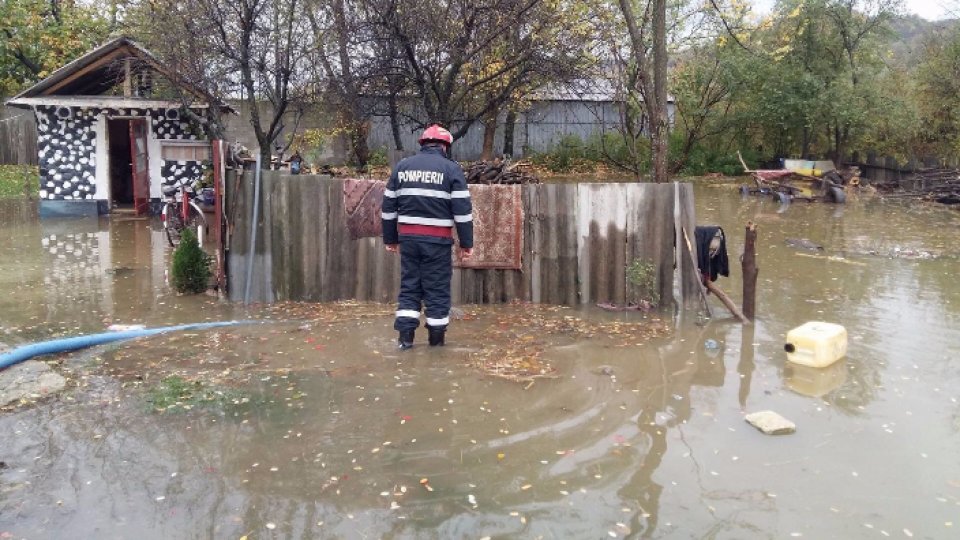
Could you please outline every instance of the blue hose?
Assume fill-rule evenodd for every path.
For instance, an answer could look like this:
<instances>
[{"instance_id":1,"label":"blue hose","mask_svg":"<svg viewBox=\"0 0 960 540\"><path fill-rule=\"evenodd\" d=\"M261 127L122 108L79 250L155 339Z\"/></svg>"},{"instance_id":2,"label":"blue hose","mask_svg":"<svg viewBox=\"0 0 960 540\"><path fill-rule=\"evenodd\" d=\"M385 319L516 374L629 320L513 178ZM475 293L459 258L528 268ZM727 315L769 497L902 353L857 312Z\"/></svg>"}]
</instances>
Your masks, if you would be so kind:
<instances>
[{"instance_id":1,"label":"blue hose","mask_svg":"<svg viewBox=\"0 0 960 540\"><path fill-rule=\"evenodd\" d=\"M108 343L181 330L193 330L227 326L248 323L253 321L226 321L189 324L149 329L139 329L116 332L109 332L90 335L59 339L31 344L19 347L0 356L0 370L11 366L36 356L41 355L71 351L79 349Z\"/></svg>"}]
</instances>

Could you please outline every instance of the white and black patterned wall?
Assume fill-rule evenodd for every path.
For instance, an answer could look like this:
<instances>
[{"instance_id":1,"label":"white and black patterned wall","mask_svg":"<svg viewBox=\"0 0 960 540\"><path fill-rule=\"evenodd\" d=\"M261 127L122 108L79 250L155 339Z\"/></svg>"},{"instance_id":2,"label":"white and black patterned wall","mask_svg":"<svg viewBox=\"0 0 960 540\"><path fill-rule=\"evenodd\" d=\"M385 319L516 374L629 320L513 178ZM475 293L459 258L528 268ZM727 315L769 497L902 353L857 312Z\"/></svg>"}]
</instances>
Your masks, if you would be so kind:
<instances>
[{"instance_id":1,"label":"white and black patterned wall","mask_svg":"<svg viewBox=\"0 0 960 540\"><path fill-rule=\"evenodd\" d=\"M40 198L48 200L105 199L105 193L97 197L96 188L96 123L101 114L113 117L147 117L154 139L173 141L203 140L202 136L182 117L178 109L113 108L38 106L35 110L37 121L40 182ZM183 181L193 181L202 177L202 163L198 161L165 161L161 162L161 182L166 185L173 185ZM150 160L161 159L160 156L150 156Z\"/></svg>"},{"instance_id":2,"label":"white and black patterned wall","mask_svg":"<svg viewBox=\"0 0 960 540\"><path fill-rule=\"evenodd\" d=\"M164 185L172 185L176 186L183 185L191 185L197 180L201 178L203 174L202 162L193 160L185 161L176 161L164 160L161 167L161 173Z\"/></svg>"},{"instance_id":3,"label":"white and black patterned wall","mask_svg":"<svg viewBox=\"0 0 960 540\"><path fill-rule=\"evenodd\" d=\"M96 164L95 160L96 136L94 127L97 110L62 107L45 106L36 108L38 139L38 154L40 177L40 190L39 194L41 199L93 199L96 191L95 178Z\"/></svg>"},{"instance_id":4,"label":"white and black patterned wall","mask_svg":"<svg viewBox=\"0 0 960 540\"><path fill-rule=\"evenodd\" d=\"M190 123L183 119L179 110L175 109L151 111L151 125L155 137L160 140L203 140L192 129ZM173 161L169 160L164 160L161 165L162 185L169 186L190 185L202 177L202 161L186 160Z\"/></svg>"}]
</instances>

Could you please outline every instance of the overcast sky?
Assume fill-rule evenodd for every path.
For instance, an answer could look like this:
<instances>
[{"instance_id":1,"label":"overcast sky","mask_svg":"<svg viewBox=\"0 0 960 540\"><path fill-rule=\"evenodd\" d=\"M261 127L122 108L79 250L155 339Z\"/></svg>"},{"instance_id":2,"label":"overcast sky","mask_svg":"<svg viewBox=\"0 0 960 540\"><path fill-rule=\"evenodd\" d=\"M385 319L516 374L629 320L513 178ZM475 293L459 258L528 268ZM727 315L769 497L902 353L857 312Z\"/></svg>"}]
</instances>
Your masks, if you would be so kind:
<instances>
[{"instance_id":1,"label":"overcast sky","mask_svg":"<svg viewBox=\"0 0 960 540\"><path fill-rule=\"evenodd\" d=\"M906 12L918 15L929 20L934 20L949 17L946 6L954 5L958 4L952 0L905 0L904 3ZM764 12L769 11L775 0L753 0L753 4L758 10Z\"/></svg>"}]
</instances>

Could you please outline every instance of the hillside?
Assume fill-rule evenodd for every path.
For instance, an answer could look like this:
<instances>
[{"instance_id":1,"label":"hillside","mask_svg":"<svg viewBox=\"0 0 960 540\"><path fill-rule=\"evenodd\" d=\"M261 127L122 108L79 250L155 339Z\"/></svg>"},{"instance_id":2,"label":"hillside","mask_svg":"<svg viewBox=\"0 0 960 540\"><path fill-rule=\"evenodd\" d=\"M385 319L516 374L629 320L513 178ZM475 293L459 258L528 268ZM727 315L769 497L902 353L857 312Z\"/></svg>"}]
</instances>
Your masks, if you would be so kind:
<instances>
[{"instance_id":1,"label":"hillside","mask_svg":"<svg viewBox=\"0 0 960 540\"><path fill-rule=\"evenodd\" d=\"M914 15L907 15L895 19L891 25L896 37L891 46L894 63L903 66L911 66L917 63L926 43L940 35L947 33L955 28L960 21L955 19L936 21L930 21Z\"/></svg>"}]
</instances>

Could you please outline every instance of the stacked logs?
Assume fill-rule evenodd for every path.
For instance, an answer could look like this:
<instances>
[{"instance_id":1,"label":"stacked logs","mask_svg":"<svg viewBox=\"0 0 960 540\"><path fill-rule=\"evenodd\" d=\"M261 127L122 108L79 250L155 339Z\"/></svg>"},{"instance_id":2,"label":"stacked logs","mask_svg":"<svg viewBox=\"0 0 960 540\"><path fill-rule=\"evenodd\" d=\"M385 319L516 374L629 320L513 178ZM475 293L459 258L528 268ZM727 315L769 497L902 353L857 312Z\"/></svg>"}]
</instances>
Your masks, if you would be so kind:
<instances>
[{"instance_id":1,"label":"stacked logs","mask_svg":"<svg viewBox=\"0 0 960 540\"><path fill-rule=\"evenodd\" d=\"M522 161L511 162L507 160L496 159L491 161L477 161L465 168L467 184L517 184L540 183L539 178L530 171L531 167L530 162Z\"/></svg>"},{"instance_id":2,"label":"stacked logs","mask_svg":"<svg viewBox=\"0 0 960 540\"><path fill-rule=\"evenodd\" d=\"M960 171L953 169L928 168L916 170L911 176L913 188L907 189L891 189L891 186L885 184L875 185L879 190L888 192L883 195L890 198L912 198L933 201L943 204L960 204ZM899 188L899 183L893 185Z\"/></svg>"}]
</instances>

